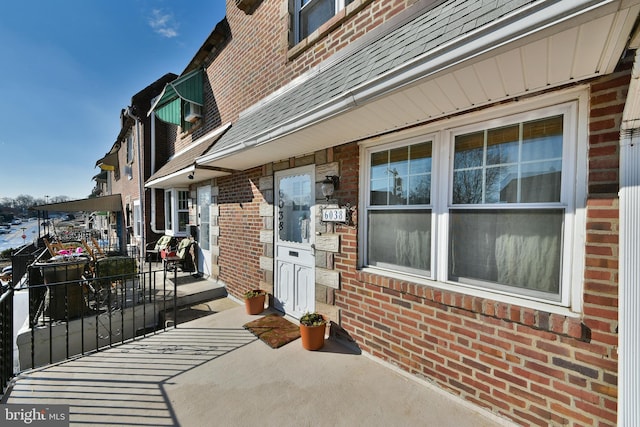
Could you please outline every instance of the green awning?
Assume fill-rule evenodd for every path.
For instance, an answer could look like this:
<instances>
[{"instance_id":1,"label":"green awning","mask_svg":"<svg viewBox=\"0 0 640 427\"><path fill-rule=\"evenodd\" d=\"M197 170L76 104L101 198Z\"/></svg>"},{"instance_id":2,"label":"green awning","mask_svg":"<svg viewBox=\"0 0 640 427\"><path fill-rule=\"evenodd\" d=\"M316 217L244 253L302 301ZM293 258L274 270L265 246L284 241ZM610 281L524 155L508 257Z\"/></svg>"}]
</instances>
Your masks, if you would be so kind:
<instances>
[{"instance_id":1,"label":"green awning","mask_svg":"<svg viewBox=\"0 0 640 427\"><path fill-rule=\"evenodd\" d=\"M155 111L156 115L160 120L177 125L183 125L183 106L184 102L189 102L201 106L203 105L203 72L201 68L188 73L165 85L161 94L157 97L148 114L149 115Z\"/></svg>"}]
</instances>

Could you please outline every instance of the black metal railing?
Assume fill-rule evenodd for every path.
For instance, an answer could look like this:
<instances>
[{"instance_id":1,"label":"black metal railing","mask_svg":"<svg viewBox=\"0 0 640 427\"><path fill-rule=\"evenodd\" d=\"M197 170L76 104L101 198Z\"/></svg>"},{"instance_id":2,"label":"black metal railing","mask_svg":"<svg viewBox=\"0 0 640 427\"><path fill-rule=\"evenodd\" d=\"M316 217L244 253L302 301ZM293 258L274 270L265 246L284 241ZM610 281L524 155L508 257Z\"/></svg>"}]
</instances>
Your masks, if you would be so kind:
<instances>
[{"instance_id":1,"label":"black metal railing","mask_svg":"<svg viewBox=\"0 0 640 427\"><path fill-rule=\"evenodd\" d=\"M0 389L3 395L9 385L14 373L13 340L13 289L9 286L0 297Z\"/></svg>"},{"instance_id":2,"label":"black metal railing","mask_svg":"<svg viewBox=\"0 0 640 427\"><path fill-rule=\"evenodd\" d=\"M15 373L14 352L14 287L18 285L21 279L25 274L29 266L36 258L40 253L36 245L30 244L22 247L12 254L12 277L11 281L2 291L0 298L0 390L3 395Z\"/></svg>"},{"instance_id":3,"label":"black metal railing","mask_svg":"<svg viewBox=\"0 0 640 427\"><path fill-rule=\"evenodd\" d=\"M177 326L177 276L174 272L173 283L167 281L167 271L157 268L158 264L146 263L141 264L147 271L141 271L135 258L123 256L110 256L94 259L83 256L51 257L49 251L32 246L21 253L13 255L13 284L0 297L0 381L2 385L2 396L16 374L22 371L62 361L98 351L166 329L165 317L168 311L173 311L173 327ZM24 325L19 333L14 333L14 319L18 319L18 327Z\"/></svg>"},{"instance_id":4,"label":"black metal railing","mask_svg":"<svg viewBox=\"0 0 640 427\"><path fill-rule=\"evenodd\" d=\"M73 259L58 263L34 263L29 270L29 308L28 323L30 335L29 340L19 337L20 369L39 367L110 347L164 328L161 316L167 309L167 296L173 297L175 289L168 290L164 275L157 276L164 271L151 270L151 263L148 271L137 271L136 259L122 256L100 258L94 263ZM30 347L28 352L26 346L27 342Z\"/></svg>"}]
</instances>

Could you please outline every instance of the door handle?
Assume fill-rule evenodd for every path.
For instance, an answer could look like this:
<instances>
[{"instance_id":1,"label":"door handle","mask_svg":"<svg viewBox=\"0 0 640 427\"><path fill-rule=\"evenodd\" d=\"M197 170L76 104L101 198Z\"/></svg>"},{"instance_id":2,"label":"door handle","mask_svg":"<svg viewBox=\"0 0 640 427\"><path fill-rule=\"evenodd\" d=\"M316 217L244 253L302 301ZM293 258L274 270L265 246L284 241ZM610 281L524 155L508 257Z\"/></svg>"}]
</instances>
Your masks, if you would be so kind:
<instances>
[{"instance_id":1,"label":"door handle","mask_svg":"<svg viewBox=\"0 0 640 427\"><path fill-rule=\"evenodd\" d=\"M311 255L314 256L315 256L315 253L316 247L314 243L313 242L310 246L311 250Z\"/></svg>"}]
</instances>

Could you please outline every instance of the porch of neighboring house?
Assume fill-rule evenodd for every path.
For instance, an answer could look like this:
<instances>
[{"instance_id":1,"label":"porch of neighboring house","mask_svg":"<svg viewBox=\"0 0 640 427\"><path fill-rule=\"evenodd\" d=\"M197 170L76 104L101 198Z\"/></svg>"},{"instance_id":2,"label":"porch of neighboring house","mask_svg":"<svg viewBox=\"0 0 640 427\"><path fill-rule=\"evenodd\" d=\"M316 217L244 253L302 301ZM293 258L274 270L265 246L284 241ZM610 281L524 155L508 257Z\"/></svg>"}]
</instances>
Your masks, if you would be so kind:
<instances>
[{"instance_id":1,"label":"porch of neighboring house","mask_svg":"<svg viewBox=\"0 0 640 427\"><path fill-rule=\"evenodd\" d=\"M427 383L362 354L343 338L329 337L321 351L305 351L297 340L274 350L241 326L269 312L256 316L246 314L244 307L229 298L220 298L191 306L191 310L212 314L186 322L180 321L177 327L97 353L20 374L6 395L3 403L26 405L69 405L70 424L182 426L218 425L302 425L325 426L379 425L496 426L511 424Z\"/></svg>"},{"instance_id":2,"label":"porch of neighboring house","mask_svg":"<svg viewBox=\"0 0 640 427\"><path fill-rule=\"evenodd\" d=\"M206 308L200 313L196 307L199 303L226 296L226 290L224 286L187 268L183 270L179 259L145 262L140 259L113 253L100 255L89 247L84 240L62 241L48 235L32 245L25 246L12 255L13 279L10 287L5 289L0 299L1 378L3 386L17 373L89 354L174 327L181 321L209 314Z\"/></svg>"}]
</instances>

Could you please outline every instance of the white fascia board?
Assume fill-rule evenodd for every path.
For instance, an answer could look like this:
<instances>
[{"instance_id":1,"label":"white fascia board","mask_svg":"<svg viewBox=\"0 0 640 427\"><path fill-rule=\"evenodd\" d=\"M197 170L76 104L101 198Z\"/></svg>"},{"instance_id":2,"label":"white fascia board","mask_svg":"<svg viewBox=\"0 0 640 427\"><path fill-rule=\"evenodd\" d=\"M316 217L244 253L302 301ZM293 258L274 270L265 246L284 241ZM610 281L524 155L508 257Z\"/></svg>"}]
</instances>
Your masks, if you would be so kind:
<instances>
[{"instance_id":1,"label":"white fascia board","mask_svg":"<svg viewBox=\"0 0 640 427\"><path fill-rule=\"evenodd\" d=\"M219 151L199 157L196 161L197 164L206 164L217 161L243 151L245 149L269 143L275 139L280 138L327 119L340 113L346 111L355 106L353 99L350 93L344 93L337 101L334 99L328 102L289 119L275 127L270 128L252 136L251 139L246 139Z\"/></svg>"},{"instance_id":2,"label":"white fascia board","mask_svg":"<svg viewBox=\"0 0 640 427\"><path fill-rule=\"evenodd\" d=\"M173 173L156 179L148 182L145 184L145 188L164 188L162 184L172 179L180 177L188 174L195 171L195 164L187 167Z\"/></svg>"},{"instance_id":3,"label":"white fascia board","mask_svg":"<svg viewBox=\"0 0 640 427\"><path fill-rule=\"evenodd\" d=\"M199 138L188 146L177 152L172 156L168 159L167 163L173 160L183 154L189 151L195 147L206 142L210 142L214 139L218 137L228 129L232 124L229 122L219 127Z\"/></svg>"}]
</instances>

